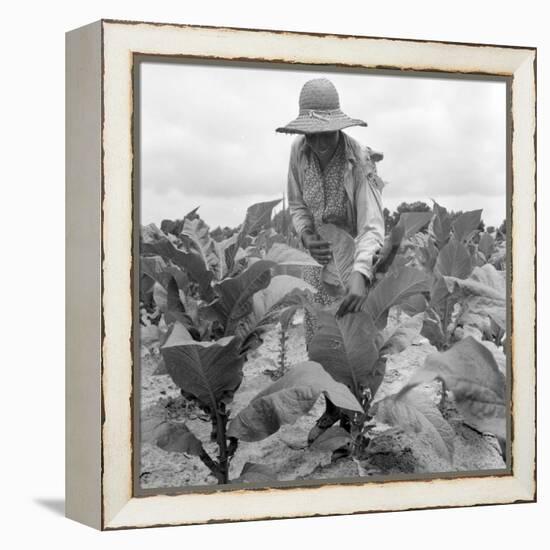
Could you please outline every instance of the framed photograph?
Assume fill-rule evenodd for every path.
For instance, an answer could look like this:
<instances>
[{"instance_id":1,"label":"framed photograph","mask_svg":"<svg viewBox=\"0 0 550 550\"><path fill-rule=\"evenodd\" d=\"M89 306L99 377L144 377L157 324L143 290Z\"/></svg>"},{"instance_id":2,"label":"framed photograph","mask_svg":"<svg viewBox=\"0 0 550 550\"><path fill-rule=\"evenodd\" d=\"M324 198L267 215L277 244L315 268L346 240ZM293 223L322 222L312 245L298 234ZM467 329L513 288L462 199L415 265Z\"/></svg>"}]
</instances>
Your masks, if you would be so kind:
<instances>
[{"instance_id":1,"label":"framed photograph","mask_svg":"<svg viewBox=\"0 0 550 550\"><path fill-rule=\"evenodd\" d=\"M536 495L535 340L536 174L536 48L103 20L67 33L67 207L66 509L68 517L102 530L535 501Z\"/></svg>"}]
</instances>

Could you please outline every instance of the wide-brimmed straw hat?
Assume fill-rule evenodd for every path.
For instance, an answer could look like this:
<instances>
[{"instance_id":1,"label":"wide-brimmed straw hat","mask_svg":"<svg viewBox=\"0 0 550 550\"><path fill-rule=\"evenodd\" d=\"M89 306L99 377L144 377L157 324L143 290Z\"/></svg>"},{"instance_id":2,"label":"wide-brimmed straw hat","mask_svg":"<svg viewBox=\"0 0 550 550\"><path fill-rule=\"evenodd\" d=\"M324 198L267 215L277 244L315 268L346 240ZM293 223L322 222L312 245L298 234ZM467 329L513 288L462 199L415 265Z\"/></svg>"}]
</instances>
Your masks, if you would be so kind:
<instances>
[{"instance_id":1,"label":"wide-brimmed straw hat","mask_svg":"<svg viewBox=\"0 0 550 550\"><path fill-rule=\"evenodd\" d=\"M276 132L295 134L305 134L336 131L353 126L367 126L367 123L359 119L353 119L341 111L338 93L333 83L324 77L307 81L302 88L299 100L299 116L284 127L277 128Z\"/></svg>"}]
</instances>

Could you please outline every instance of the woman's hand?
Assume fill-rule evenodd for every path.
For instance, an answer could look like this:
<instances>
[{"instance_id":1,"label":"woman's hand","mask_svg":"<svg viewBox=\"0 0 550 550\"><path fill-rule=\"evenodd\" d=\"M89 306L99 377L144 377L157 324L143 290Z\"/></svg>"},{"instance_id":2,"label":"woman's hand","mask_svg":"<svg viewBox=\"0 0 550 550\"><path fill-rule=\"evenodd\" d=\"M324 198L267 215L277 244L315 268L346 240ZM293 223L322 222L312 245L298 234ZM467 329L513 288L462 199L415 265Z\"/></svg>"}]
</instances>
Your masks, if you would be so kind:
<instances>
[{"instance_id":1,"label":"woman's hand","mask_svg":"<svg viewBox=\"0 0 550 550\"><path fill-rule=\"evenodd\" d=\"M369 284L365 276L363 276L360 272L354 271L350 277L348 292L341 303L336 313L337 318L341 317L348 313L352 313L359 312L366 298Z\"/></svg>"},{"instance_id":2,"label":"woman's hand","mask_svg":"<svg viewBox=\"0 0 550 550\"><path fill-rule=\"evenodd\" d=\"M327 265L332 257L332 253L330 249L330 243L322 240L318 234L306 230L302 235L302 241L305 247L310 253L313 258L321 265Z\"/></svg>"}]
</instances>

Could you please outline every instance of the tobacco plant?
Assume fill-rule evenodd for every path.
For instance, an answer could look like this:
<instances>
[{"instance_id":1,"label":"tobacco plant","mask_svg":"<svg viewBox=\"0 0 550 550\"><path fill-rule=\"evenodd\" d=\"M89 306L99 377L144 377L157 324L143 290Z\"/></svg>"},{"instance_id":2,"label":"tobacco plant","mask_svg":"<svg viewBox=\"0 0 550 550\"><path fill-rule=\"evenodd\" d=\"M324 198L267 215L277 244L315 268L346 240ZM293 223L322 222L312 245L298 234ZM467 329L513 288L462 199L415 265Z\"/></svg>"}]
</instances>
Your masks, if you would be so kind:
<instances>
[{"instance_id":1,"label":"tobacco plant","mask_svg":"<svg viewBox=\"0 0 550 550\"><path fill-rule=\"evenodd\" d=\"M419 321L415 318L388 330L387 322L390 309L418 297L429 291L429 277L419 269L402 265L394 266L401 242L429 223L426 213L410 213L401 219L390 235L374 266L375 280L360 312L337 318L334 313L335 309L312 311L317 317L318 329L310 344L308 352L311 359L320 362L333 378L349 387L361 406L363 411L347 414L328 404L327 411L321 421L322 430L314 429L310 435L310 441L318 446L315 442L322 434L322 446L334 450L344 442L351 455L360 456L369 443L368 430L369 422L372 418L370 408L377 391L384 377L387 358L390 354L403 351L418 334ZM323 269L322 280L328 292L334 296L341 296L345 293L353 265L355 246L353 239L344 231L331 224L320 228L320 234L333 245L333 260ZM326 433L322 432L340 419L340 428L332 428Z\"/></svg>"},{"instance_id":2,"label":"tobacco plant","mask_svg":"<svg viewBox=\"0 0 550 550\"><path fill-rule=\"evenodd\" d=\"M384 332L389 309L411 297L428 291L428 278L422 271L412 268L404 268L392 271L391 266L402 239L428 224L429 220L424 214L420 215L408 214L394 230L378 258L375 269L379 276L379 280L365 303L367 310L337 319L334 313L336 309L322 310L313 307L311 303L303 303L317 318L319 328L310 345L309 358L315 365L322 365L326 380L330 379L348 390L353 397L354 406L342 407L329 392L324 394L327 402L337 413L331 421L343 420L341 427L321 434L311 443L318 448L334 450L346 445L354 455L358 455L368 442L365 433L371 402L383 378L387 356L391 353L404 349L412 337L419 332L420 322L416 322L416 334L411 324L404 323L390 333ZM354 250L354 241L346 232L331 224L320 228L320 234L327 240L333 243L334 259L322 272L322 277L328 292L335 296L343 295L352 269ZM265 400L255 398L232 422L231 429L235 436L248 441L258 440L274 432L280 424L271 425L271 408L266 416ZM276 384L286 385L297 383L294 366ZM302 413L307 412L314 404L310 401ZM298 389L303 392L308 390L307 385Z\"/></svg>"},{"instance_id":3,"label":"tobacco plant","mask_svg":"<svg viewBox=\"0 0 550 550\"><path fill-rule=\"evenodd\" d=\"M445 209L435 203L433 212L403 213L375 260L373 284L360 312L336 318L336 307L324 309L312 306L311 289L299 276L304 265L318 265L326 291L337 298L344 295L353 265L354 241L347 233L330 224L320 228L319 234L333 244L333 260L322 269L308 254L291 247L268 224L275 201L251 206L239 231L221 243L211 238L204 222L194 214L178 223L164 223L165 232L149 225L142 231L142 275L154 281L152 293L167 328L160 347L166 370L185 396L208 414L217 451L212 453L181 420L148 427L144 436L166 450L197 455L221 484L231 482L230 464L241 442L260 441L310 411L322 394L327 404L323 428L309 434L310 446L362 458L368 453L371 431L377 421L408 431L427 433L438 453L452 461L453 430L435 405L418 400L412 388L437 379L453 394L458 408L469 425L496 435L505 446L505 375L489 345L500 346L505 335L504 279L490 262L496 244L477 232L481 211L468 212L454 219ZM280 356L273 383L253 398L237 415L231 415L232 398L243 380L243 366L249 352L261 345L264 332L280 323ZM388 357L407 348L422 333L439 351L427 357L425 364L398 393L378 401L375 396L384 378ZM303 306L317 316L318 328L309 347L309 361L289 366L286 357L286 336L292 315ZM263 466L248 463L233 481L267 481L277 477Z\"/></svg>"},{"instance_id":4,"label":"tobacco plant","mask_svg":"<svg viewBox=\"0 0 550 550\"><path fill-rule=\"evenodd\" d=\"M238 439L228 435L226 430L232 399L242 380L242 370L247 354L261 344L261 335L276 323L281 314L293 307L303 299L303 293L309 291L309 285L303 281L287 275L271 276L272 262L260 261L253 264L239 276L222 281L215 290L218 297L201 311L203 315L210 315L218 321L222 336L215 341L197 341L186 328L184 323L177 319L166 341L161 347L161 353L168 373L187 399L195 402L209 415L212 426L211 439L216 441L218 448L217 458L212 458L199 443L196 437L185 426L185 436L181 441L181 452L196 453L217 478L219 483L228 483L230 461L237 448ZM163 425L160 439L157 435L157 445L169 449L173 437L180 438L183 428L179 425Z\"/></svg>"},{"instance_id":5,"label":"tobacco plant","mask_svg":"<svg viewBox=\"0 0 550 550\"><path fill-rule=\"evenodd\" d=\"M301 295L299 303L293 306L289 307L281 314L277 328L278 332L278 339L279 347L277 359L277 367L274 369L267 369L263 372L269 375L272 379L276 380L283 376L288 371L289 367L288 358L287 354L288 350L289 326L295 314L297 309L305 303L305 295Z\"/></svg>"},{"instance_id":6,"label":"tobacco plant","mask_svg":"<svg viewBox=\"0 0 550 550\"><path fill-rule=\"evenodd\" d=\"M495 248L492 237L486 233L477 235L481 217L481 210L466 212L453 219L446 209L434 202L434 211L428 232L409 241L406 264L422 269L430 276L431 282L425 310L422 333L438 350L445 350L468 334L491 341L500 346L506 332L505 297L505 280L503 271L498 271L489 261Z\"/></svg>"},{"instance_id":7,"label":"tobacco plant","mask_svg":"<svg viewBox=\"0 0 550 550\"><path fill-rule=\"evenodd\" d=\"M449 337L444 342L431 338L432 343L447 353L428 357L425 368L443 384L443 395L449 390L468 425L494 433L503 446L505 428L504 407L505 376L495 360L499 350L493 352L470 335L492 341L495 325L501 339L505 325L504 280L491 264L472 267L472 254L464 246L473 238L480 219L480 212L467 212L451 222L445 210L437 206L434 218L429 212L403 218L390 236L375 266L376 279L360 313L348 315L341 319L336 318L333 310L316 310L319 328L310 345L309 355L312 360L318 361L331 376L348 387L361 405L363 412L350 414L329 405L325 414L323 430L313 430L310 438L313 444L334 450L344 446L351 455L360 457L369 445L368 435L374 416L409 430L428 430L438 451L447 458L451 457L452 430L436 407L413 401L408 390L419 382L420 377L411 381L406 391L373 407L375 395L383 379L388 356L405 348L420 334L432 336L426 328L434 311ZM326 226L319 231L325 239L337 244L333 262L323 270L324 285L335 297L344 292L351 271L353 242L346 233L332 226ZM433 261L433 271L409 264L404 256L398 256L395 248L405 248L429 222L428 242L438 251ZM394 326L387 326L388 311L395 306L413 316ZM449 446L441 447L442 433ZM340 426L325 430L339 419ZM496 323L487 325L487 317Z\"/></svg>"},{"instance_id":8,"label":"tobacco plant","mask_svg":"<svg viewBox=\"0 0 550 550\"><path fill-rule=\"evenodd\" d=\"M211 439L217 443L217 455L213 457L188 427L181 423L162 423L149 433L161 448L197 455L221 483L228 483L230 461L237 448L238 439L227 435L227 422L234 393L242 381L242 369L248 353L262 344L262 334L277 323L281 314L293 312L312 288L300 278L277 273L277 268L284 266L300 266L304 260L311 261L305 254L280 243L270 249L266 259L247 258L242 247L251 241L247 233L258 231L269 220L272 208L278 201L260 203L249 208L241 230L226 242L218 243L210 237L208 227L198 216L184 218L181 223L164 223L165 232L151 225L142 230L142 274L154 281L153 296L163 314L166 332L161 339L160 349L165 369L186 399L197 404L209 417L212 426Z\"/></svg>"}]
</instances>

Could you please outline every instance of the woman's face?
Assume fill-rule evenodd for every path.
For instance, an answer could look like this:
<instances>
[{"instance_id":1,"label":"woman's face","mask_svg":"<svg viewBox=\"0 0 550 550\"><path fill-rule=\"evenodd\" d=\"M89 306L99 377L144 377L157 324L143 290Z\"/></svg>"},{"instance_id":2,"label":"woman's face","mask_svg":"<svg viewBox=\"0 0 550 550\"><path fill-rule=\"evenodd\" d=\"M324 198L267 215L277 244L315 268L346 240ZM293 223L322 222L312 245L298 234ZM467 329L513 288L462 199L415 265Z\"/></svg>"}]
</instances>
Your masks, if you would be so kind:
<instances>
[{"instance_id":1,"label":"woman's face","mask_svg":"<svg viewBox=\"0 0 550 550\"><path fill-rule=\"evenodd\" d=\"M307 143L319 158L321 162L330 160L335 150L338 143L339 134L338 130L333 132L327 132L308 134L306 136L306 141Z\"/></svg>"}]
</instances>

